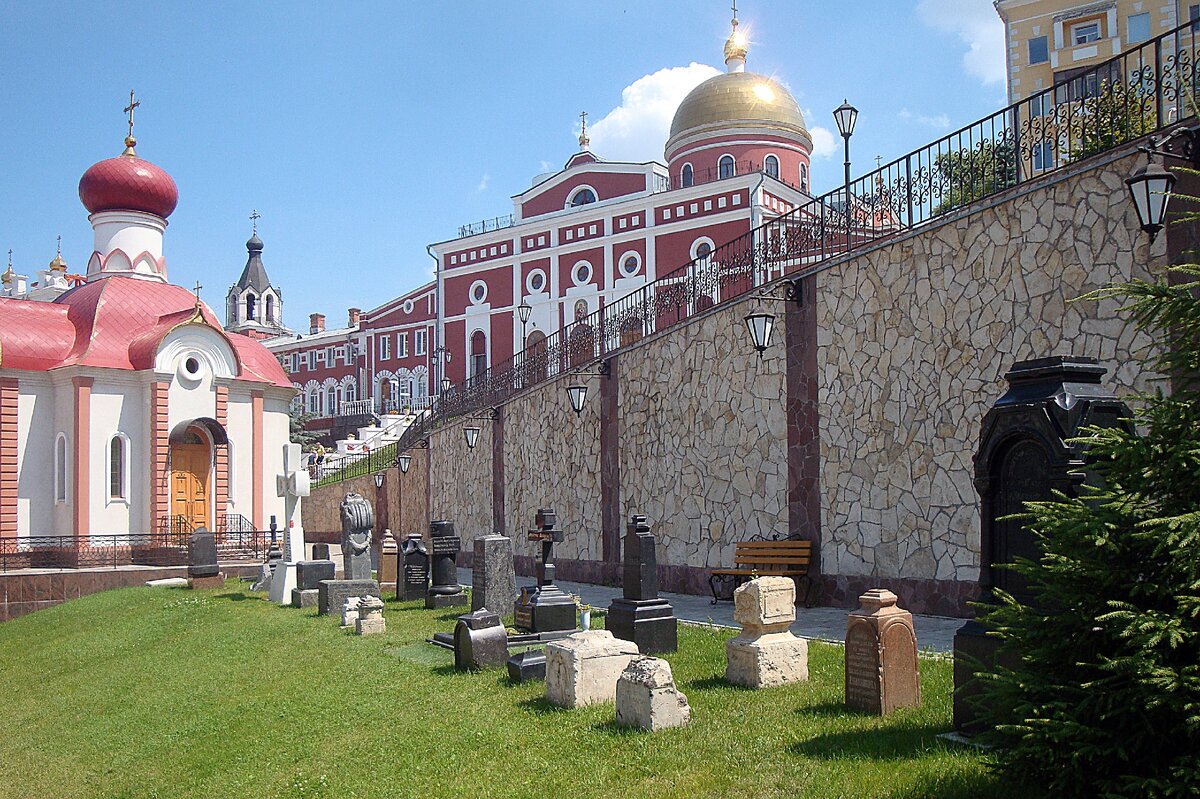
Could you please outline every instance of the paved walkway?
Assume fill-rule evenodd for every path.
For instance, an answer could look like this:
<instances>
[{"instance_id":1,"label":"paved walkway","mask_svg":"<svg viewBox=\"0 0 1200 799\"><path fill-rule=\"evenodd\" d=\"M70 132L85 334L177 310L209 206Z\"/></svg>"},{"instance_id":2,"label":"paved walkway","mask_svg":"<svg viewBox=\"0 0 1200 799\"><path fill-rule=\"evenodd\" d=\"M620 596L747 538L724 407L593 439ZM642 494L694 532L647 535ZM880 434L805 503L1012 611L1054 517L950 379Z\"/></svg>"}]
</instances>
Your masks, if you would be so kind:
<instances>
[{"instance_id":1,"label":"paved walkway","mask_svg":"<svg viewBox=\"0 0 1200 799\"><path fill-rule=\"evenodd\" d=\"M845 637L848 609L821 607L807 608L797 606L797 621L790 628L799 637L842 643ZM733 602L723 602L713 605L709 597L686 594L662 592L661 596L671 603L677 617L681 620L735 628L740 627L733 621ZM963 619L923 615L913 615L919 648L945 654L951 652L954 633L965 623ZM587 603L596 608L606 609L612 600L621 595L621 588L572 582L558 580L556 584L565 591L579 596ZM471 569L459 568L459 581L469 587L472 581ZM531 578L518 576L518 586L527 583Z\"/></svg>"}]
</instances>

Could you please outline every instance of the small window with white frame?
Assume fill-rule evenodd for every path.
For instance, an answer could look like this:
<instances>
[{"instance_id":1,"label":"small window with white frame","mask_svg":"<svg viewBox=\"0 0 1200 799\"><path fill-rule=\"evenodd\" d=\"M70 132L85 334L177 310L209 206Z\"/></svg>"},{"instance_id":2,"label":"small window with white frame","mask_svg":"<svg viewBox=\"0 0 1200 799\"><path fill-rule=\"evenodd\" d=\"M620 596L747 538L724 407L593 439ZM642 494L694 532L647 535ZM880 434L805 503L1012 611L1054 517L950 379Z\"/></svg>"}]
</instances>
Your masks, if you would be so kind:
<instances>
[{"instance_id":1,"label":"small window with white frame","mask_svg":"<svg viewBox=\"0 0 1200 799\"><path fill-rule=\"evenodd\" d=\"M779 179L779 163L778 158L774 155L768 155L764 160L764 172L769 176L776 179Z\"/></svg>"},{"instance_id":2,"label":"small window with white frame","mask_svg":"<svg viewBox=\"0 0 1200 799\"><path fill-rule=\"evenodd\" d=\"M426 354L427 340L427 333L425 329L415 330L414 337L414 354L419 356Z\"/></svg>"},{"instance_id":3,"label":"small window with white frame","mask_svg":"<svg viewBox=\"0 0 1200 799\"><path fill-rule=\"evenodd\" d=\"M390 335L380 335L377 340L378 344L377 345L378 348L377 353L379 360L385 360L390 359L391 355L390 348Z\"/></svg>"},{"instance_id":4,"label":"small window with white frame","mask_svg":"<svg viewBox=\"0 0 1200 799\"><path fill-rule=\"evenodd\" d=\"M69 473L67 439L65 433L59 433L55 442L54 458L55 474L55 504L67 503L68 499L68 485Z\"/></svg>"},{"instance_id":5,"label":"small window with white frame","mask_svg":"<svg viewBox=\"0 0 1200 799\"><path fill-rule=\"evenodd\" d=\"M1092 43L1097 41L1101 38L1100 25L1099 19L1088 22L1082 22L1071 26L1071 39L1073 44L1077 46Z\"/></svg>"},{"instance_id":6,"label":"small window with white frame","mask_svg":"<svg viewBox=\"0 0 1200 799\"><path fill-rule=\"evenodd\" d=\"M408 353L407 351L408 347L408 337L407 333L399 333L397 336L397 357L402 358L407 357Z\"/></svg>"},{"instance_id":7,"label":"small window with white frame","mask_svg":"<svg viewBox=\"0 0 1200 799\"><path fill-rule=\"evenodd\" d=\"M639 254L631 251L622 255L618 265L622 276L627 277L632 277L637 275L641 268L641 259Z\"/></svg>"},{"instance_id":8,"label":"small window with white frame","mask_svg":"<svg viewBox=\"0 0 1200 799\"><path fill-rule=\"evenodd\" d=\"M110 439L107 455L108 467L107 496L108 502L128 502L128 440L122 433L118 433Z\"/></svg>"}]
</instances>

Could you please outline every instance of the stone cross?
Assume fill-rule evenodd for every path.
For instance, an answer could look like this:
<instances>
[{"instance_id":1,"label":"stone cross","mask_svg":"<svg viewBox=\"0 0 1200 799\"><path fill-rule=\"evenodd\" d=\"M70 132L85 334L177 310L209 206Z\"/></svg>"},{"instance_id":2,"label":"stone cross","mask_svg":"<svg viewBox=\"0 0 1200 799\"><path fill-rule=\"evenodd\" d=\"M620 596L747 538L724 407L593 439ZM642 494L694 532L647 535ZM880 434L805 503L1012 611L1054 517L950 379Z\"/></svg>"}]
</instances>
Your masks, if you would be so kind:
<instances>
[{"instance_id":1,"label":"stone cross","mask_svg":"<svg viewBox=\"0 0 1200 799\"><path fill-rule=\"evenodd\" d=\"M302 458L300 445L288 443L283 446L283 473L276 476L277 495L285 500L283 561L279 563L272 578L270 600L282 605L291 604L291 590L297 587L296 576L296 564L304 558L304 538L300 512L301 500L310 494L310 477Z\"/></svg>"}]
</instances>

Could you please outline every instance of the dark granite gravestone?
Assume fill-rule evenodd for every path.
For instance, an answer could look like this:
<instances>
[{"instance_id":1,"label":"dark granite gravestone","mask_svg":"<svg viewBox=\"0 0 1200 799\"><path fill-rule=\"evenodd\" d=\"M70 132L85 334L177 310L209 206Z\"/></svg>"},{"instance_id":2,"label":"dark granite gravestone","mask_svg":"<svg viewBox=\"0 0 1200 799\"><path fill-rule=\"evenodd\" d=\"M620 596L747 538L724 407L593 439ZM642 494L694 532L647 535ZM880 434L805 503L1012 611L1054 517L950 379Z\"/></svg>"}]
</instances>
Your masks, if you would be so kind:
<instances>
[{"instance_id":1,"label":"dark granite gravestone","mask_svg":"<svg viewBox=\"0 0 1200 799\"><path fill-rule=\"evenodd\" d=\"M517 594L512 542L507 536L495 534L474 539L473 548L473 568L471 606L473 611L483 608L496 608L505 611L514 604Z\"/></svg>"},{"instance_id":2,"label":"dark granite gravestone","mask_svg":"<svg viewBox=\"0 0 1200 799\"><path fill-rule=\"evenodd\" d=\"M528 532L529 541L541 542L542 558L537 567L538 585L523 587L521 593L514 606L515 626L538 633L576 628L576 608L574 599L554 585L555 568L552 558L552 550L554 543L564 540L564 532L557 528L557 516L553 508L538 509L535 518L535 529Z\"/></svg>"},{"instance_id":3,"label":"dark granite gravestone","mask_svg":"<svg viewBox=\"0 0 1200 799\"><path fill-rule=\"evenodd\" d=\"M190 588L213 588L223 586L224 580L220 574L214 535L203 527L188 538L188 579Z\"/></svg>"},{"instance_id":4,"label":"dark granite gravestone","mask_svg":"<svg viewBox=\"0 0 1200 799\"><path fill-rule=\"evenodd\" d=\"M1003 517L1025 511L1024 502L1051 499L1055 490L1074 496L1088 466L1084 449L1069 440L1080 435L1083 426L1131 428L1129 408L1100 384L1106 369L1094 358L1056 356L1017 363L1006 375L1010 389L994 404L983 419L978 452L975 457L975 486L981 498L981 536L980 601L989 602L996 587L1027 603L1037 600L1024 579L1010 570L998 567L1020 557L1038 560L1041 548L1022 520ZM1008 661L997 653L998 640L986 635L986 628L974 618L957 631L954 640L954 725L958 731L970 734L982 730L972 703L978 692L971 660L1005 665Z\"/></svg>"},{"instance_id":5,"label":"dark granite gravestone","mask_svg":"<svg viewBox=\"0 0 1200 799\"><path fill-rule=\"evenodd\" d=\"M343 571L345 579L326 579L318 581L318 615L338 614L342 612L346 599L350 597L371 596L380 597L380 590L377 582L371 578L370 561L370 545L374 516L371 504L358 494L346 493L340 507L343 527L342 537Z\"/></svg>"},{"instance_id":6,"label":"dark granite gravestone","mask_svg":"<svg viewBox=\"0 0 1200 799\"><path fill-rule=\"evenodd\" d=\"M302 590L317 590L321 581L335 579L335 563L331 560L312 560L310 561L302 561L297 564L297 589Z\"/></svg>"},{"instance_id":7,"label":"dark granite gravestone","mask_svg":"<svg viewBox=\"0 0 1200 799\"><path fill-rule=\"evenodd\" d=\"M506 665L510 681L517 683L536 680L544 680L546 675L546 658L544 650L529 650L515 655L508 660Z\"/></svg>"},{"instance_id":8,"label":"dark granite gravestone","mask_svg":"<svg viewBox=\"0 0 1200 799\"><path fill-rule=\"evenodd\" d=\"M673 652L677 650L677 620L669 603L658 596L658 587L655 542L645 516L634 515L630 517L624 542L624 564L623 597L614 600L609 606L606 627L616 637L636 643L641 653L646 654Z\"/></svg>"},{"instance_id":9,"label":"dark granite gravestone","mask_svg":"<svg viewBox=\"0 0 1200 799\"><path fill-rule=\"evenodd\" d=\"M429 577L429 557L425 543L419 534L411 534L404 540L401 549L403 567L402 575L397 587L397 599L407 601L424 599L427 593Z\"/></svg>"},{"instance_id":10,"label":"dark granite gravestone","mask_svg":"<svg viewBox=\"0 0 1200 799\"><path fill-rule=\"evenodd\" d=\"M462 670L500 666L505 664L508 656L508 638L506 630L497 614L484 608L458 618L453 637L456 668Z\"/></svg>"},{"instance_id":11,"label":"dark granite gravestone","mask_svg":"<svg viewBox=\"0 0 1200 799\"><path fill-rule=\"evenodd\" d=\"M329 545L326 543L315 543L312 547L312 560L329 560L330 558Z\"/></svg>"},{"instance_id":12,"label":"dark granite gravestone","mask_svg":"<svg viewBox=\"0 0 1200 799\"><path fill-rule=\"evenodd\" d=\"M426 593L425 604L426 608L443 608L467 604L467 597L457 578L456 556L461 547L460 539L456 536L453 523L448 521L432 521L430 531L432 566L432 584Z\"/></svg>"},{"instance_id":13,"label":"dark granite gravestone","mask_svg":"<svg viewBox=\"0 0 1200 799\"><path fill-rule=\"evenodd\" d=\"M346 600L352 597L371 596L380 597L380 591L378 583L374 580L322 580L318 586L318 615L342 615Z\"/></svg>"}]
</instances>

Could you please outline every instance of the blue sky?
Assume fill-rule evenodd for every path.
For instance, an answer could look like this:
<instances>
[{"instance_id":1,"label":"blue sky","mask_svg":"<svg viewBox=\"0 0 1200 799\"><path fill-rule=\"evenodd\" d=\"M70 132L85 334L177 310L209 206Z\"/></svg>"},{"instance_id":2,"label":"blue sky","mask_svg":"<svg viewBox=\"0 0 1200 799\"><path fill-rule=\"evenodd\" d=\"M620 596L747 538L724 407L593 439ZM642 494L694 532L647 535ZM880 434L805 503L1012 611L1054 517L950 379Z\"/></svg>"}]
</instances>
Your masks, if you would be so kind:
<instances>
[{"instance_id":1,"label":"blue sky","mask_svg":"<svg viewBox=\"0 0 1200 799\"><path fill-rule=\"evenodd\" d=\"M465 2L168 2L126 5L37 2L0 4L0 99L9 144L0 155L0 253L12 248L16 270L29 275L49 263L59 234L71 271L82 272L91 249L91 229L76 194L79 177L92 162L120 153L129 88L144 102L137 114L138 153L169 171L180 187L180 201L167 233L165 252L172 281L189 287L199 278L205 300L219 309L245 262L251 208L258 208L267 272L284 293L285 323L306 330L307 314L318 310L340 325L349 306L372 307L429 279L432 263L424 246L452 237L461 223L510 213L510 196L526 188L535 174L560 167L577 148L578 112L588 110L593 152L612 159L661 160L667 125L679 97L720 63L731 12L725 0ZM830 112L846 97L861 110L852 150L857 175L879 154L890 160L1004 105L1003 33L989 0L744 0L738 14L751 33L748 70L773 75L792 90L818 142L811 173L818 192L840 182L842 153Z\"/></svg>"}]
</instances>

